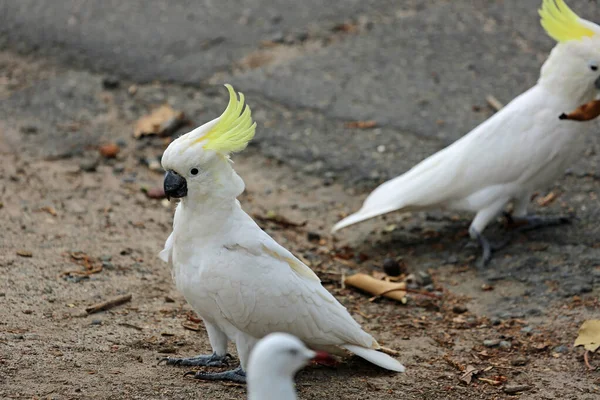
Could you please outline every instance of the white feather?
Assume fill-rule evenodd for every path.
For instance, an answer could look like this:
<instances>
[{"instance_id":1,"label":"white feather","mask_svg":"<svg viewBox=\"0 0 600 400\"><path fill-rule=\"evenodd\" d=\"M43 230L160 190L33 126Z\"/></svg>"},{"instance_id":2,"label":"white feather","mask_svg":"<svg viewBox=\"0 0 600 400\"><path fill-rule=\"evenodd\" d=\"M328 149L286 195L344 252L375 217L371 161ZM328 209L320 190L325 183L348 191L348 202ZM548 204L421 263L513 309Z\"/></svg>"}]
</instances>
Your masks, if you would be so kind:
<instances>
[{"instance_id":1,"label":"white feather","mask_svg":"<svg viewBox=\"0 0 600 400\"><path fill-rule=\"evenodd\" d=\"M566 110L572 110L578 105L577 100L555 94L542 85L537 85L515 99L497 113L456 142L419 163L404 174L382 184L369 195L360 210L337 223L333 228L334 232L340 229L376 216L395 211L412 211L436 208L446 208L479 212L490 207L497 207L498 199L503 205L512 199L519 198L557 178L577 156L584 144L585 125L577 122L559 120L558 116ZM478 228L483 229L488 221L484 221Z\"/></svg>"}]
</instances>

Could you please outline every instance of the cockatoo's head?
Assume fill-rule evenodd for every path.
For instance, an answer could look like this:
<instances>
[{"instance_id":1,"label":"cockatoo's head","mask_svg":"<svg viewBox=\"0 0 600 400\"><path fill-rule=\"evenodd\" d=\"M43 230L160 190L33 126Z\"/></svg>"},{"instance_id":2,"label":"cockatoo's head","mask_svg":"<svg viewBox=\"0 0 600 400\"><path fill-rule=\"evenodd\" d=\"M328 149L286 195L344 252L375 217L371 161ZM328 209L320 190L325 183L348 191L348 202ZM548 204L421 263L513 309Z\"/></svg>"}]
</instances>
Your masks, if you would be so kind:
<instances>
[{"instance_id":1,"label":"cockatoo's head","mask_svg":"<svg viewBox=\"0 0 600 400\"><path fill-rule=\"evenodd\" d=\"M239 100L231 85L226 84L230 97L228 106L221 116L174 140L168 147L163 154L161 163L166 173L164 180L164 189L167 197L182 198L191 198L198 200L209 198L223 198L236 197L244 191L244 184L242 180L233 170L229 157L231 153L243 150L254 136L256 124L252 121L250 108L244 105L244 95L239 92Z\"/></svg>"},{"instance_id":2,"label":"cockatoo's head","mask_svg":"<svg viewBox=\"0 0 600 400\"><path fill-rule=\"evenodd\" d=\"M309 349L299 339L292 335L285 333L273 333L264 337L253 349L249 359L248 370L248 381L250 386L254 377L260 378L261 374L267 377L277 376L288 377L292 378L299 370L305 366L312 360L325 363L330 363L334 360L328 353L322 352L316 352Z\"/></svg>"},{"instance_id":3,"label":"cockatoo's head","mask_svg":"<svg viewBox=\"0 0 600 400\"><path fill-rule=\"evenodd\" d=\"M542 68L539 83L544 85L549 89L571 97L574 101L587 102L593 99L600 88L600 26L577 16L562 0L544 0L539 12L541 19L541 24L549 35L558 42Z\"/></svg>"}]
</instances>

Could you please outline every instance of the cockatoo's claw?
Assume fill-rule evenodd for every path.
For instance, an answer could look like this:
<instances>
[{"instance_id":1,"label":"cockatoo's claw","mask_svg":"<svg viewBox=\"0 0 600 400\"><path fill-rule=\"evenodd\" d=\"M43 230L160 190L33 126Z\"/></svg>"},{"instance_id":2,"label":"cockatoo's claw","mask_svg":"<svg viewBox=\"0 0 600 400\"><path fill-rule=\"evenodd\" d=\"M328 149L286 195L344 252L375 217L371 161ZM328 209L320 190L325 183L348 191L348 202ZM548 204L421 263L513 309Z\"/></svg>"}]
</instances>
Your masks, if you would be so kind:
<instances>
[{"instance_id":1,"label":"cockatoo's claw","mask_svg":"<svg viewBox=\"0 0 600 400\"><path fill-rule=\"evenodd\" d=\"M556 217L545 217L532 215L520 218L513 218L517 224L523 222L524 224L516 229L519 232L527 231L545 227L562 225L570 223L573 218L571 217L560 216Z\"/></svg>"},{"instance_id":2,"label":"cockatoo's claw","mask_svg":"<svg viewBox=\"0 0 600 400\"><path fill-rule=\"evenodd\" d=\"M160 360L158 364L165 362L166 365L185 366L199 366L220 367L224 367L229 366L229 360L233 358L229 353L224 356L219 356L214 353L210 355L200 355L195 357L183 358L176 358L166 357Z\"/></svg>"},{"instance_id":3,"label":"cockatoo's claw","mask_svg":"<svg viewBox=\"0 0 600 400\"><path fill-rule=\"evenodd\" d=\"M214 373L209 373L198 371L190 371L185 373L184 376L192 375L196 379L204 380L221 381L230 381L238 383L246 383L246 374L241 367L235 368L237 369L222 372Z\"/></svg>"}]
</instances>

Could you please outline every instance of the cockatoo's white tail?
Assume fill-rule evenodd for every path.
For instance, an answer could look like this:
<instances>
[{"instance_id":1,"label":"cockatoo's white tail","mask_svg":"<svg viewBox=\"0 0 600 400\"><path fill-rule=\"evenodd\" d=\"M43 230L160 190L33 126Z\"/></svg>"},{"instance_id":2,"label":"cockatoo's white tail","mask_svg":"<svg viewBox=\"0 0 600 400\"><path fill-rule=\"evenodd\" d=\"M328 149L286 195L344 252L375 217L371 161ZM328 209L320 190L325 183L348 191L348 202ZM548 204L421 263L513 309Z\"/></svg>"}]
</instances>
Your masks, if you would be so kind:
<instances>
[{"instance_id":1,"label":"cockatoo's white tail","mask_svg":"<svg viewBox=\"0 0 600 400\"><path fill-rule=\"evenodd\" d=\"M374 217L388 213L397 210L394 208L390 209L370 209L364 210L362 209L355 213L343 219L334 225L332 229L332 233L351 225L364 221Z\"/></svg>"},{"instance_id":2,"label":"cockatoo's white tail","mask_svg":"<svg viewBox=\"0 0 600 400\"><path fill-rule=\"evenodd\" d=\"M405 372L405 367L401 363L386 354L379 351L358 346L354 345L344 345L340 346L343 347L351 352L368 361L382 368L393 371L398 372Z\"/></svg>"}]
</instances>

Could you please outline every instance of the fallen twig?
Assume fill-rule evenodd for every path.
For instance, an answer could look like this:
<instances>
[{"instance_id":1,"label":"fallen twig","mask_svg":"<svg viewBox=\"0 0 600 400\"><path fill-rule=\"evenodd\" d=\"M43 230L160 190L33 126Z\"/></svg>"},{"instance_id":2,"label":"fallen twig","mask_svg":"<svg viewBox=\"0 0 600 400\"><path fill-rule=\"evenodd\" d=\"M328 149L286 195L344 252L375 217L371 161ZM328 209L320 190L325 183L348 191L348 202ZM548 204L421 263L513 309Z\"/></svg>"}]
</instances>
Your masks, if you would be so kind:
<instances>
[{"instance_id":1,"label":"fallen twig","mask_svg":"<svg viewBox=\"0 0 600 400\"><path fill-rule=\"evenodd\" d=\"M488 104L489 105L497 111L498 111L503 108L503 104L497 99L492 95L487 95L486 98L486 100Z\"/></svg>"},{"instance_id":2,"label":"fallen twig","mask_svg":"<svg viewBox=\"0 0 600 400\"><path fill-rule=\"evenodd\" d=\"M130 301L132 297L131 293L126 295L120 296L91 306L86 308L85 310L88 314L92 314L98 312L107 310Z\"/></svg>"}]
</instances>

